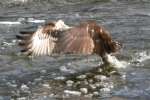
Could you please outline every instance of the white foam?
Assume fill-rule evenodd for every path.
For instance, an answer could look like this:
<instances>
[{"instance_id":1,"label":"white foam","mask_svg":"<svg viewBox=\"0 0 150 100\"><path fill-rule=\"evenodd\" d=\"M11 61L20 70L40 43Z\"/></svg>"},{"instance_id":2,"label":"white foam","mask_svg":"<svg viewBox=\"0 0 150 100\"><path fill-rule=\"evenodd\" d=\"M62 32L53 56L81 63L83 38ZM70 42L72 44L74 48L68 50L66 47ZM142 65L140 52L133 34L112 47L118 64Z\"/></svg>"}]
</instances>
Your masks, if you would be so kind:
<instances>
[{"instance_id":1,"label":"white foam","mask_svg":"<svg viewBox=\"0 0 150 100\"><path fill-rule=\"evenodd\" d=\"M20 2L25 3L29 1L27 0L13 0L16 2Z\"/></svg>"},{"instance_id":2,"label":"white foam","mask_svg":"<svg viewBox=\"0 0 150 100\"><path fill-rule=\"evenodd\" d=\"M39 20L32 18L28 18L27 22L36 23L44 23L46 21L44 20Z\"/></svg>"},{"instance_id":3,"label":"white foam","mask_svg":"<svg viewBox=\"0 0 150 100\"><path fill-rule=\"evenodd\" d=\"M138 53L136 53L136 59L135 57L136 61L141 62L145 61L149 59L150 59L150 54L148 52L145 51Z\"/></svg>"},{"instance_id":4,"label":"white foam","mask_svg":"<svg viewBox=\"0 0 150 100\"><path fill-rule=\"evenodd\" d=\"M40 20L33 18L18 18L18 22L25 23L45 23L45 20Z\"/></svg>"},{"instance_id":5,"label":"white foam","mask_svg":"<svg viewBox=\"0 0 150 100\"><path fill-rule=\"evenodd\" d=\"M129 64L125 61L119 61L115 56L107 55L108 59L108 63L109 61L114 67L119 68L126 68L128 65Z\"/></svg>"},{"instance_id":6,"label":"white foam","mask_svg":"<svg viewBox=\"0 0 150 100\"><path fill-rule=\"evenodd\" d=\"M75 95L80 96L81 94L81 92L77 91L65 90L64 89L64 93Z\"/></svg>"},{"instance_id":7,"label":"white foam","mask_svg":"<svg viewBox=\"0 0 150 100\"><path fill-rule=\"evenodd\" d=\"M22 23L21 22L15 21L1 21L0 24L11 25L15 25L13 24L17 25Z\"/></svg>"},{"instance_id":8,"label":"white foam","mask_svg":"<svg viewBox=\"0 0 150 100\"><path fill-rule=\"evenodd\" d=\"M76 73L76 71L75 70L70 68L70 67L65 66L61 66L60 69L61 72L70 73Z\"/></svg>"}]
</instances>

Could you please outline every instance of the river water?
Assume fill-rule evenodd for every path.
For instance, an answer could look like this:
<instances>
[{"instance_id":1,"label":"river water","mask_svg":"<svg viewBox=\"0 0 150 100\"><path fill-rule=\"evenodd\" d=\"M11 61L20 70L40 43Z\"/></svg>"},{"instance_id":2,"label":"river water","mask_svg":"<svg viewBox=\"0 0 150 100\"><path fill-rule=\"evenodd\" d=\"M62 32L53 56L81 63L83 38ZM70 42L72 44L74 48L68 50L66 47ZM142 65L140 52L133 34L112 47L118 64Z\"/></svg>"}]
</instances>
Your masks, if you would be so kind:
<instances>
[{"instance_id":1,"label":"river water","mask_svg":"<svg viewBox=\"0 0 150 100\"><path fill-rule=\"evenodd\" d=\"M78 0L6 0L0 0L0 100L80 100L146 100L150 100L150 31L150 0ZM113 38L123 43L123 49L117 54L117 58L124 68L110 69L111 66L101 64L101 59L96 55L91 55L87 56L83 55L61 55L47 56L31 58L24 56L19 53L20 48L17 46L17 42L15 35L19 34L19 31L26 30L34 30L40 25L47 21L56 20L60 19L64 20L68 25L77 25L80 21L85 20L96 20L100 24L104 25L112 34Z\"/></svg>"}]
</instances>

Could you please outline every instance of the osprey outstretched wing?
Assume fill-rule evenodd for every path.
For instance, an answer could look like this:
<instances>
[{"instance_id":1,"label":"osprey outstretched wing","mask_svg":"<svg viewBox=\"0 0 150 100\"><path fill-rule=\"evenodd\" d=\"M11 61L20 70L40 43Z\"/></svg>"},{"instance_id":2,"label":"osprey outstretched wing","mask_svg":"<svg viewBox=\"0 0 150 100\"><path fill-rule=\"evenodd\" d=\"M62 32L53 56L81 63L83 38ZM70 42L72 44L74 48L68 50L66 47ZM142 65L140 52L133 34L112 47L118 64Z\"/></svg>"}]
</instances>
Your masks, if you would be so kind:
<instances>
[{"instance_id":1,"label":"osprey outstretched wing","mask_svg":"<svg viewBox=\"0 0 150 100\"><path fill-rule=\"evenodd\" d=\"M80 24L80 25L74 27L67 30L62 34L61 34L62 36L58 39L56 47L58 50L58 52L66 53L83 54L91 54L95 53L101 56L101 57L106 55L104 54L109 54L117 51L121 48L121 44L120 43L113 40L108 31L101 26L99 25L94 21L89 21L81 23Z\"/></svg>"},{"instance_id":2,"label":"osprey outstretched wing","mask_svg":"<svg viewBox=\"0 0 150 100\"><path fill-rule=\"evenodd\" d=\"M58 41L59 34L60 32L65 30L69 28L67 25L65 25L63 21L60 20L56 22L50 22L46 24L45 25L40 27L34 32L20 32L20 35L15 36L20 40L19 44L23 49L21 51L26 54L29 55L35 56L46 55L51 55L54 51L54 50L56 43L57 39Z\"/></svg>"},{"instance_id":3,"label":"osprey outstretched wing","mask_svg":"<svg viewBox=\"0 0 150 100\"><path fill-rule=\"evenodd\" d=\"M106 29L99 25L94 21L88 21L80 23L81 24L73 27L66 26L63 21L59 21L54 23L51 22L43 26L38 28L37 31L33 32L21 32L22 35L17 35L17 38L22 41L20 41L19 45L23 48L22 52L26 53L28 55L32 55L36 56L43 55L50 55L53 53L63 53L82 54L91 54L95 53L99 55L103 58L104 58L106 54L108 54L113 53L117 51L121 48L121 44L120 43L113 40L110 34Z\"/></svg>"}]
</instances>

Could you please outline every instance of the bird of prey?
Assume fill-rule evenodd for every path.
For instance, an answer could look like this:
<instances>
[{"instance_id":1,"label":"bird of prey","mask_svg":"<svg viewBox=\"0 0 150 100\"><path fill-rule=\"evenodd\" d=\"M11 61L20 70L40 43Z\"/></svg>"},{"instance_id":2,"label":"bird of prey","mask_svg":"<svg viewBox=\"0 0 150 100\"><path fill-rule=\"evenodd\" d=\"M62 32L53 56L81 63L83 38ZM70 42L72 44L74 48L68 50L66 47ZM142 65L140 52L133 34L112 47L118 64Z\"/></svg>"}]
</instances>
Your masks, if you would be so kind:
<instances>
[{"instance_id":1,"label":"bird of prey","mask_svg":"<svg viewBox=\"0 0 150 100\"><path fill-rule=\"evenodd\" d=\"M67 54L65 53L78 54L86 54L84 55L93 54L97 54L102 57L103 61L107 61L107 56L105 55L117 52L122 46L120 43L112 39L112 38L110 34L103 26L96 23L96 21L86 21L82 22L78 25L71 27L70 27L63 22L62 20L58 20L57 22L50 22L40 27L34 32L20 32L20 35L15 36L20 40L19 45L20 46L24 49L20 50L25 54L35 56L47 55L51 55L54 53L62 53Z\"/></svg>"}]
</instances>

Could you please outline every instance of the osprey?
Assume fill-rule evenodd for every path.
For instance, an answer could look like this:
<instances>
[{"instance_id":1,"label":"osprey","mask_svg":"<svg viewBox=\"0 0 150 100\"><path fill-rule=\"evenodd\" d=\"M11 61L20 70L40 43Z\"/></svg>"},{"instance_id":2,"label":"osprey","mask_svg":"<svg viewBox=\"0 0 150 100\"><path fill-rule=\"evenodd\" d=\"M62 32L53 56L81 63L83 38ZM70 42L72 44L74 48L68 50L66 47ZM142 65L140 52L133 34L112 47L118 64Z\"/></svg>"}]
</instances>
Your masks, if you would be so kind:
<instances>
[{"instance_id":1,"label":"osprey","mask_svg":"<svg viewBox=\"0 0 150 100\"><path fill-rule=\"evenodd\" d=\"M28 55L36 56L45 55L50 55L54 53L60 53L83 54L95 54L93 53L100 55L104 61L105 62L107 62L107 54L110 54L116 52L122 47L120 43L116 41L113 40L110 34L103 26L99 25L94 21L88 21L82 22L78 25L73 27L70 27L67 25L61 20L60 20L56 22L50 22L40 27L34 32L20 32L20 35L15 36L20 40L19 45L20 46L23 48L21 51Z\"/></svg>"}]
</instances>

